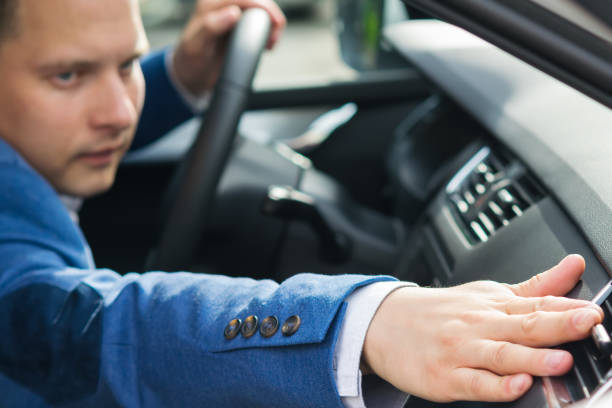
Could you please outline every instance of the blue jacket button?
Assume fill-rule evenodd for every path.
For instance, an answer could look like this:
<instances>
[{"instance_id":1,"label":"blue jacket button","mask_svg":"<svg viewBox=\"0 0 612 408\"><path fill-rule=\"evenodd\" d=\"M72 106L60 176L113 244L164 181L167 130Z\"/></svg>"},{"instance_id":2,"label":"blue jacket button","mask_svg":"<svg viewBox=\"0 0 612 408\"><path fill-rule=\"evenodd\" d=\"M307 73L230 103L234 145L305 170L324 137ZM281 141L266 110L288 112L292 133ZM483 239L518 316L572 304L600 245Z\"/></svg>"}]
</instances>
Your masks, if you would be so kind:
<instances>
[{"instance_id":1,"label":"blue jacket button","mask_svg":"<svg viewBox=\"0 0 612 408\"><path fill-rule=\"evenodd\" d=\"M240 330L242 325L242 321L239 319L232 319L225 328L224 333L224 337L228 340L234 339L236 337Z\"/></svg>"},{"instance_id":2,"label":"blue jacket button","mask_svg":"<svg viewBox=\"0 0 612 408\"><path fill-rule=\"evenodd\" d=\"M244 338L249 338L253 336L257 331L258 327L258 320L257 316L250 316L245 319L241 329L241 333Z\"/></svg>"},{"instance_id":3,"label":"blue jacket button","mask_svg":"<svg viewBox=\"0 0 612 408\"><path fill-rule=\"evenodd\" d=\"M301 319L298 315L294 315L294 316L289 317L284 323L281 329L282 334L285 336L291 336L297 332L300 327L301 323Z\"/></svg>"},{"instance_id":4,"label":"blue jacket button","mask_svg":"<svg viewBox=\"0 0 612 408\"><path fill-rule=\"evenodd\" d=\"M261 324L260 329L260 333L264 338L268 338L273 336L277 331L279 327L279 320L274 316L269 316L264 319Z\"/></svg>"}]
</instances>

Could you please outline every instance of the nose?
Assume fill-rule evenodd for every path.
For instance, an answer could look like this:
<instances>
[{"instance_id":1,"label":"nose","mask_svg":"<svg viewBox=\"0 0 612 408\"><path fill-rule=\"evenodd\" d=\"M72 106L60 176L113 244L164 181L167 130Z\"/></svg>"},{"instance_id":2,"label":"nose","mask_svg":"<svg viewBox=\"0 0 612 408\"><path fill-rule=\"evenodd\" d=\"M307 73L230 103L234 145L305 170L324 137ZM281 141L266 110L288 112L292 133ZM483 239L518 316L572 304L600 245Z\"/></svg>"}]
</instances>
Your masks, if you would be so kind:
<instances>
[{"instance_id":1,"label":"nose","mask_svg":"<svg viewBox=\"0 0 612 408\"><path fill-rule=\"evenodd\" d=\"M95 92L91 95L94 107L90 116L92 127L116 132L122 131L134 125L138 121L138 116L135 99L132 92L130 83L117 74L110 74L103 77L95 88Z\"/></svg>"}]
</instances>

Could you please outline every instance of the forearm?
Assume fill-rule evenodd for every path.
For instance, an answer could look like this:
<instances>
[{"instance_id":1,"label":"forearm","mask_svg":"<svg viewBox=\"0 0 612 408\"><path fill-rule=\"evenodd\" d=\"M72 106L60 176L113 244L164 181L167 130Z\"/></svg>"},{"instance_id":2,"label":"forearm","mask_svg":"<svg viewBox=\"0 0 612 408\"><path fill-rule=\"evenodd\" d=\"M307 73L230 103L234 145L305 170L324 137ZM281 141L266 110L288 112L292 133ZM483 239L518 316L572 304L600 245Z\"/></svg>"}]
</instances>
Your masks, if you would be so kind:
<instances>
[{"instance_id":1,"label":"forearm","mask_svg":"<svg viewBox=\"0 0 612 408\"><path fill-rule=\"evenodd\" d=\"M31 271L44 279L44 285L27 277L28 283L1 297L2 309L10 311L1 324L3 333L11 333L4 339L14 352L18 344L30 345L14 355L13 368L36 371L48 361L59 362L50 367L45 380L28 374L30 380L23 382L15 370L3 373L52 403L73 401L75 397L86 406L132 406L136 403L151 407L176 405L191 406L204 402L216 407L245 406L299 406L313 403L317 406L341 406L332 373L332 352L344 314L343 300L354 288L380 278L299 275L279 285L273 282L184 273L154 273L120 276L110 270ZM289 316L299 315L302 321L300 329L292 336L283 336L280 331L268 339L257 333L249 339L239 335L231 341L224 338L224 327L234 318L245 319L252 314L261 320L274 314L282 324ZM29 324L16 331L9 323L26 318L37 323L36 332ZM39 356L40 360L30 360L30 356Z\"/></svg>"},{"instance_id":2,"label":"forearm","mask_svg":"<svg viewBox=\"0 0 612 408\"><path fill-rule=\"evenodd\" d=\"M331 351L343 313L342 302L344 295L352 290L353 285L365 283L361 277L342 277L343 284L337 284L338 279L300 275L278 286L275 282L188 274L147 274L122 285L118 295L112 294L118 289L111 289L106 297L105 323L110 331L105 333L103 344L112 354L128 340L138 346L137 360L139 384L146 406L168 406L178 402L186 407L204 401L212 406L300 406L305 403L320 406L337 406L338 399L331 374ZM280 331L267 339L257 333L248 339L241 335L227 341L222 334L228 322L236 317L244 321L248 316L257 316L260 320L273 315L282 323L290 316L299 315L303 323L292 337L283 336ZM167 381L168 377L181 379L180 384ZM121 387L122 379L113 388Z\"/></svg>"}]
</instances>

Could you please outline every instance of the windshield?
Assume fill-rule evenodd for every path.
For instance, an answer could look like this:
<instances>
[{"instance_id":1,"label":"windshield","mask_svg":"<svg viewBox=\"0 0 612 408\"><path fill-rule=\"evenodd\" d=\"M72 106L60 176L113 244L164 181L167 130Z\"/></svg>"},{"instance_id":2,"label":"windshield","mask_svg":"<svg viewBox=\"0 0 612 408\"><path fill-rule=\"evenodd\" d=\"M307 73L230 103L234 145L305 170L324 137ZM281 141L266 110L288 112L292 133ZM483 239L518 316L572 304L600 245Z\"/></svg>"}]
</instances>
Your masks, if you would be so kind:
<instances>
[{"instance_id":1,"label":"windshield","mask_svg":"<svg viewBox=\"0 0 612 408\"><path fill-rule=\"evenodd\" d=\"M612 3L600 0L530 0L589 32L608 42L612 43Z\"/></svg>"}]
</instances>

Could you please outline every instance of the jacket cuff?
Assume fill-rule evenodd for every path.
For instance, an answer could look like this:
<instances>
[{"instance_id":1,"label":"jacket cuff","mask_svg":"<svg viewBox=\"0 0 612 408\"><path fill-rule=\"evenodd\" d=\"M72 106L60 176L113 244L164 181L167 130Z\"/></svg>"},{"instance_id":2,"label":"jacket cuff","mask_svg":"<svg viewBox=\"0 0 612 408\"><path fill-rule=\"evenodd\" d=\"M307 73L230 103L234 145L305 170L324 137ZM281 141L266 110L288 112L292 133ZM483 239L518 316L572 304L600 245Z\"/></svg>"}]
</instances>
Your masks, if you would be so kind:
<instances>
[{"instance_id":1,"label":"jacket cuff","mask_svg":"<svg viewBox=\"0 0 612 408\"><path fill-rule=\"evenodd\" d=\"M210 332L216 337L208 339L207 343L211 345L210 352L223 352L246 348L287 346L322 343L326 337L328 330L331 326L346 298L358 288L377 282L395 279L390 277L380 276L365 277L359 275L323 276L308 274L299 274L287 280L272 293L264 294L260 297L255 297L244 307L234 310L232 315L226 314L212 326L217 329ZM238 336L230 340L223 338L224 328L231 319L239 319L243 321L250 316L258 316L261 320L267 316L276 316L281 324L291 316L299 316L301 321L299 330L291 336L283 336L280 332L268 339L258 335L247 338L243 336Z\"/></svg>"},{"instance_id":2,"label":"jacket cuff","mask_svg":"<svg viewBox=\"0 0 612 408\"><path fill-rule=\"evenodd\" d=\"M362 380L359 368L365 337L370 324L377 310L386 297L398 288L417 285L412 283L402 282L378 282L358 289L347 298L348 307L338 339L334 354L334 371L339 394L346 408L365 408L364 394L373 392L362 388ZM385 392L379 397L386 400L384 396L389 395L388 404L384 405L390 407L403 405L392 404L393 400L407 400L407 395L387 384L387 389L390 393ZM400 393L402 398L397 398L396 393Z\"/></svg>"}]
</instances>

